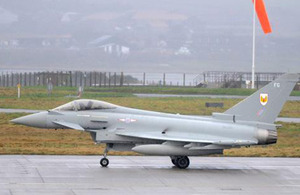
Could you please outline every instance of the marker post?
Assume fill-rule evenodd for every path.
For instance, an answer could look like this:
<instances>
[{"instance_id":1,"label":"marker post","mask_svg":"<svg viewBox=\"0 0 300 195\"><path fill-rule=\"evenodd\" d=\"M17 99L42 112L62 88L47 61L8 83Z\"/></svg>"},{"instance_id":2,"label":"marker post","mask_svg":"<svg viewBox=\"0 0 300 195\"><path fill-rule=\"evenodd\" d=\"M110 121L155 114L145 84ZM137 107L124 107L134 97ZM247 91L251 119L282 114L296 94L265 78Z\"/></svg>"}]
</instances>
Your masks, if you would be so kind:
<instances>
[{"instance_id":1,"label":"marker post","mask_svg":"<svg viewBox=\"0 0 300 195\"><path fill-rule=\"evenodd\" d=\"M20 98L21 92L21 87L20 83L18 84L17 85L18 98Z\"/></svg>"}]
</instances>

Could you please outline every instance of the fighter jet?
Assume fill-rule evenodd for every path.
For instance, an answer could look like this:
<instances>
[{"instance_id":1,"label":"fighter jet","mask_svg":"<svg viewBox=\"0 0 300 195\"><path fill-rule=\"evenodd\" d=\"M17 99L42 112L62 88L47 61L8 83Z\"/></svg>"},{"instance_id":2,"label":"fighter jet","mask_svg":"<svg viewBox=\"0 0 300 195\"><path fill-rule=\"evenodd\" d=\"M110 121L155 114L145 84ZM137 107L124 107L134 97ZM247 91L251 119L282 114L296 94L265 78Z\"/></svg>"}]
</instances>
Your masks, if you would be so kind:
<instances>
[{"instance_id":1,"label":"fighter jet","mask_svg":"<svg viewBox=\"0 0 300 195\"><path fill-rule=\"evenodd\" d=\"M99 161L102 167L108 166L109 162L107 158L107 153L112 150L119 151L132 151L147 155L156 155L169 156L173 164L180 169L184 169L188 167L190 163L188 156L198 156L214 154L222 154L224 149L246 147L254 145L262 145L275 144L277 140L277 126L274 122L295 85L299 80L300 74L285 74L276 80L270 83L239 103L223 113L214 113L210 116L206 117L164 113L130 108L124 107L101 101L85 99L76 100L50 110L25 116L11 120L15 123L34 127L50 129L72 129L89 132L94 142L98 144L102 143L106 144L106 148L104 152L104 157Z\"/></svg>"}]
</instances>

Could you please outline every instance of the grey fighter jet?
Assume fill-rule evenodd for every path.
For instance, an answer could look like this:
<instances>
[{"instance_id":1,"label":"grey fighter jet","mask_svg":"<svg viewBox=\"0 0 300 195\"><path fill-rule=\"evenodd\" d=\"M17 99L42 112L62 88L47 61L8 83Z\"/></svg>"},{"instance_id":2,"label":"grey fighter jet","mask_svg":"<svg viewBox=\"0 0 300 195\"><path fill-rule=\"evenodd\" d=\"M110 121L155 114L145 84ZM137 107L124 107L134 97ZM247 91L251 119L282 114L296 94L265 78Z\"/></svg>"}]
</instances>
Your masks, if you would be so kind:
<instances>
[{"instance_id":1,"label":"grey fighter jet","mask_svg":"<svg viewBox=\"0 0 300 195\"><path fill-rule=\"evenodd\" d=\"M130 108L120 106L101 101L84 99L76 100L66 104L50 110L22 117L12 120L15 123L34 127L50 129L72 129L89 132L95 143L103 143L107 145L104 154L104 158L100 159L100 164L105 168L109 163L107 156L107 152L111 150L120 151L134 151L141 154L170 156L172 163L177 167L181 169L187 168L190 162L188 156L198 156L214 154L222 154L224 149L245 147L246 146L275 144L277 140L277 127L274 122L299 78L300 74L286 74L262 88L255 93L223 113L213 113L211 117L190 116L149 111Z\"/></svg>"}]
</instances>

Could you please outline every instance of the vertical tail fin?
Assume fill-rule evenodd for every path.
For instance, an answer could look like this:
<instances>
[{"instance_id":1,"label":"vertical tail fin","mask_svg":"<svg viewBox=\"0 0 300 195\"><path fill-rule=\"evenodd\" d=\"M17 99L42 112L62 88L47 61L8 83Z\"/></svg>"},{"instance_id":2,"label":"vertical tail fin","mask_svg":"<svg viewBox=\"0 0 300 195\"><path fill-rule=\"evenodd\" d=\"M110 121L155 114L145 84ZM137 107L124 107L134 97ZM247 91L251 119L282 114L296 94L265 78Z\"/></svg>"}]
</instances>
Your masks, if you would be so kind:
<instances>
[{"instance_id":1,"label":"vertical tail fin","mask_svg":"<svg viewBox=\"0 0 300 195\"><path fill-rule=\"evenodd\" d=\"M284 104L289 96L295 85L299 80L300 74L285 74L267 85L256 92L231 108L224 112L225 114L229 114L237 116L237 120L253 121L257 121L267 123L273 123L279 114Z\"/></svg>"}]
</instances>

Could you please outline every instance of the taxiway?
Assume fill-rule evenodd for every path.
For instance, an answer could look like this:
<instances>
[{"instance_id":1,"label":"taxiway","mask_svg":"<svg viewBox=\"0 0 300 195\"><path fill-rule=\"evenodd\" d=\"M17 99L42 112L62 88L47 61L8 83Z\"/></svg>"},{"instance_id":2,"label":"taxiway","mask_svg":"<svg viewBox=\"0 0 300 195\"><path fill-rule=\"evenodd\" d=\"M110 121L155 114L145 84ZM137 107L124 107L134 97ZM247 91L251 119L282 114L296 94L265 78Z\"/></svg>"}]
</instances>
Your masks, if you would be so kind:
<instances>
[{"instance_id":1,"label":"taxiway","mask_svg":"<svg viewBox=\"0 0 300 195\"><path fill-rule=\"evenodd\" d=\"M0 194L18 195L35 194L49 194L53 195L64 194L76 195L107 194L273 194L299 194L300 190L300 158L243 158L221 157L190 157L191 163L189 168L185 170L181 170L174 167L171 163L169 157L127 156L109 156L110 164L108 168L103 168L99 166L99 156L51 156L47 155L43 156L35 155L0 155Z\"/></svg>"},{"instance_id":2,"label":"taxiway","mask_svg":"<svg viewBox=\"0 0 300 195\"><path fill-rule=\"evenodd\" d=\"M140 98L166 98L175 97L192 98L204 98L221 99L244 99L248 97L249 96L233 95L213 95L209 94L205 95L206 94L132 94ZM289 96L287 100L290 101L300 101L300 96Z\"/></svg>"}]
</instances>

